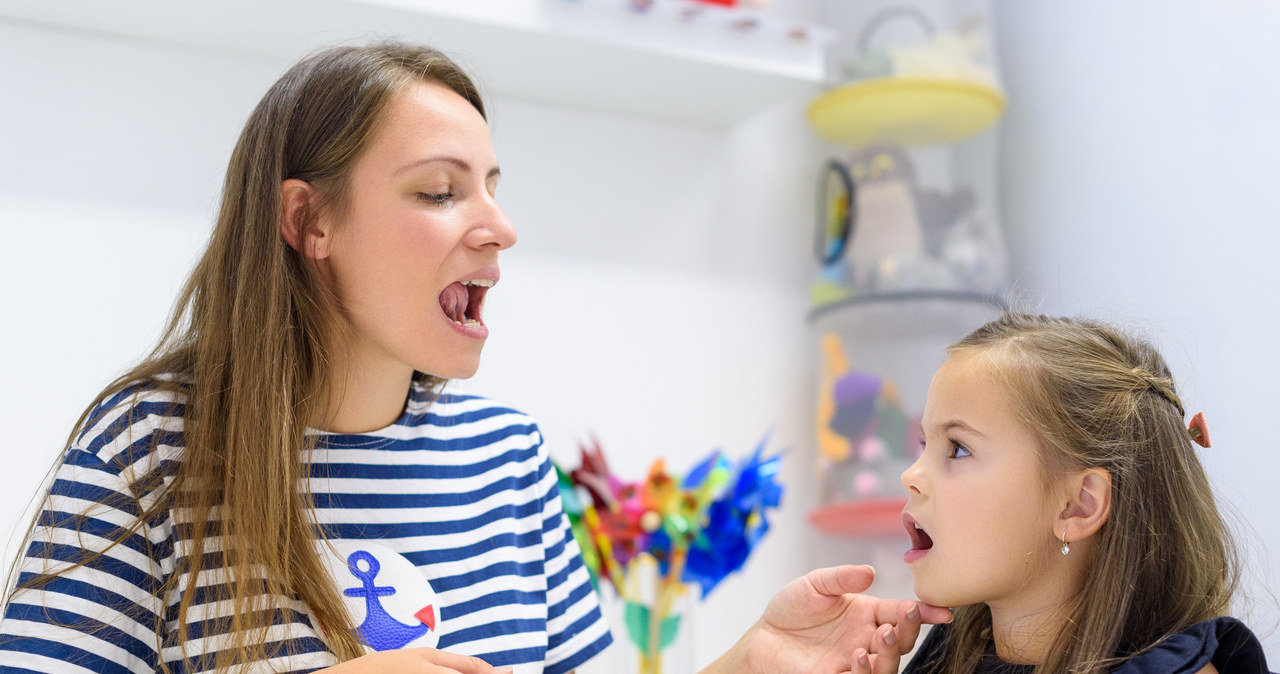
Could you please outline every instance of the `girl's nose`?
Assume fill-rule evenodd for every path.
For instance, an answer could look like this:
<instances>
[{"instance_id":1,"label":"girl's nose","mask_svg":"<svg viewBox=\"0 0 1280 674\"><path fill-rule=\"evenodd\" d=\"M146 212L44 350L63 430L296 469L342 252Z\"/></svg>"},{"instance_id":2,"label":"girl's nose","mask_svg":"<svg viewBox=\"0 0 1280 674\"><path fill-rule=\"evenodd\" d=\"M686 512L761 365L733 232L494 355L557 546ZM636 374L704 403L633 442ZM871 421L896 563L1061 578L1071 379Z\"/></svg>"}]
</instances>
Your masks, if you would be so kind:
<instances>
[{"instance_id":1,"label":"girl's nose","mask_svg":"<svg viewBox=\"0 0 1280 674\"><path fill-rule=\"evenodd\" d=\"M921 489L923 474L923 465L924 455L922 454L916 461L903 472L901 476L901 482L909 494L917 494L921 493Z\"/></svg>"}]
</instances>

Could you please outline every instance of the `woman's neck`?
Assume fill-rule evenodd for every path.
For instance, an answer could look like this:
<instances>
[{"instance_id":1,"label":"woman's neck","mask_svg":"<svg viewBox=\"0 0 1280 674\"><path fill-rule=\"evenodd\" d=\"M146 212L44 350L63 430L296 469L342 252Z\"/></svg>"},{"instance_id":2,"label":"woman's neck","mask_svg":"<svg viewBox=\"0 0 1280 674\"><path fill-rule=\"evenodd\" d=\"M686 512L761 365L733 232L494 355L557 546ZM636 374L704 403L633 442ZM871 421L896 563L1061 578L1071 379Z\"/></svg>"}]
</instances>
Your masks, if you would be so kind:
<instances>
[{"instance_id":1,"label":"woman's neck","mask_svg":"<svg viewBox=\"0 0 1280 674\"><path fill-rule=\"evenodd\" d=\"M388 367L385 362L355 362L356 359L343 358L334 360L325 401L311 425L317 429L337 433L353 434L376 430L394 423L403 413L414 371L404 367Z\"/></svg>"}]
</instances>

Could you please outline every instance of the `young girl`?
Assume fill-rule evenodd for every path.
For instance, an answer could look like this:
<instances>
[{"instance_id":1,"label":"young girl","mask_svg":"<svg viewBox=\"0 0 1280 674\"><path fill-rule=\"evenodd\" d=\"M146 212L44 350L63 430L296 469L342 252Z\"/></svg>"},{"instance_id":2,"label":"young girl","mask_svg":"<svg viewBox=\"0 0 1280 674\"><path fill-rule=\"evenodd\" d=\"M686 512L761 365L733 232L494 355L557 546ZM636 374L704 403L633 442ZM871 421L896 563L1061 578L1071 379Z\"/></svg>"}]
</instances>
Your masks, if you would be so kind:
<instances>
[{"instance_id":1,"label":"young girl","mask_svg":"<svg viewBox=\"0 0 1280 674\"><path fill-rule=\"evenodd\" d=\"M953 623L933 629L907 668L907 672L1266 672L1261 644L1243 624L1225 616L1239 575L1236 555L1193 444L1209 442L1201 416L1188 429L1183 405L1164 360L1150 345L1095 322L1008 313L954 345L930 387L922 422L924 453L901 477L909 498L902 517L912 546L905 556L921 601L956 608Z\"/></svg>"},{"instance_id":2,"label":"young girl","mask_svg":"<svg viewBox=\"0 0 1280 674\"><path fill-rule=\"evenodd\" d=\"M398 44L328 49L295 65L270 89L250 117L231 157L213 237L185 287L162 342L149 357L108 386L78 420L20 557L0 628L0 672L190 672L194 671L489 672L494 664L528 672L568 672L611 642L561 507L554 473L537 427L530 417L482 398L441 393L444 380L474 374L488 331L482 313L486 294L499 280L498 254L516 243L516 233L493 198L500 176L480 97L467 75L434 49ZM712 671L848 671L855 643L883 624L902 643L914 642L920 624L949 618L946 611L855 595L871 582L868 568L844 567L812 573L780 592L764 616Z\"/></svg>"}]
</instances>

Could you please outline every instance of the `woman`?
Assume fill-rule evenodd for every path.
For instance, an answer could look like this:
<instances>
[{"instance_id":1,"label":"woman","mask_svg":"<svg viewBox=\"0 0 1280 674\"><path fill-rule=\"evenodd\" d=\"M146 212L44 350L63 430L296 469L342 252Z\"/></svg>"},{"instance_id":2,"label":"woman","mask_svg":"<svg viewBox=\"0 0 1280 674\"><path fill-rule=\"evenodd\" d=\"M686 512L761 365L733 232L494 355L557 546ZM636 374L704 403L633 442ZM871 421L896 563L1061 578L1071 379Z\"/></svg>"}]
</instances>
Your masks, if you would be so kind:
<instances>
[{"instance_id":1,"label":"woman","mask_svg":"<svg viewBox=\"0 0 1280 674\"><path fill-rule=\"evenodd\" d=\"M528 671L568 672L608 645L610 637L564 516L542 436L531 418L482 398L441 393L444 380L474 374L488 331L483 320L484 295L500 280L498 257L517 237L494 197L500 175L479 95L467 75L436 50L401 43L327 49L293 66L266 94L246 123L229 165L216 227L156 351L101 392L76 425L20 560L0 631L5 671L226 671L239 667L281 670L490 672L493 665ZM881 624L911 644L922 620L944 620L946 612L855 596L871 582L865 567L844 567L808 575L780 594L762 620L716 666L723 671L848 670L853 647Z\"/></svg>"}]
</instances>

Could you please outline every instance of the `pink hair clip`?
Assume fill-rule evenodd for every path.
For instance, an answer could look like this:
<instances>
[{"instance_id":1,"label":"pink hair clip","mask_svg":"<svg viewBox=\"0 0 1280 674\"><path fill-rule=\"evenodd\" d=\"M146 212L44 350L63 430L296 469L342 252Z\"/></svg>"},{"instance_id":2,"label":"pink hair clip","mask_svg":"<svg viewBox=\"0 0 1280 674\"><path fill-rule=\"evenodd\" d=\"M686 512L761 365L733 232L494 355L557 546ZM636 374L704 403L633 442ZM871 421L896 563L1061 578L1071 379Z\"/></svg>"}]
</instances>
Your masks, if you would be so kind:
<instances>
[{"instance_id":1,"label":"pink hair clip","mask_svg":"<svg viewBox=\"0 0 1280 674\"><path fill-rule=\"evenodd\" d=\"M1188 428L1188 432L1192 440L1196 443L1205 448L1210 448L1210 441L1209 430L1203 412L1199 412L1194 415L1189 424Z\"/></svg>"}]
</instances>

